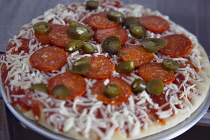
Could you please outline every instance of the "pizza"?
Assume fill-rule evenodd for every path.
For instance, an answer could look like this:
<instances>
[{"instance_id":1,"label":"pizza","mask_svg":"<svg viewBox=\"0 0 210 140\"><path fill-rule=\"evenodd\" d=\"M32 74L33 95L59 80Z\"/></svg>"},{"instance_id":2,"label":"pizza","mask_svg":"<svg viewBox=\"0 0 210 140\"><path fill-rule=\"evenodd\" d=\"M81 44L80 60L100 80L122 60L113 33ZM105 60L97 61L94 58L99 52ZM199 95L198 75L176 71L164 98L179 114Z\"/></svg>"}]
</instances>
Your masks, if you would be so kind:
<instances>
[{"instance_id":1,"label":"pizza","mask_svg":"<svg viewBox=\"0 0 210 140\"><path fill-rule=\"evenodd\" d=\"M10 104L28 118L50 130L55 133L60 134L68 138L98 140L121 140L142 138L154 134L161 132L179 124L189 117L200 106L207 96L210 83L210 75L209 61L206 53L195 36L182 27L170 20L168 16L163 15L157 11L153 11L137 4L125 5L119 1L110 1L108 0L96 1L91 0L78 3L69 4L69 5L58 4L55 8L47 10L44 14L32 20L31 23L26 24L20 29L19 33L9 40L5 53L1 58L1 78L4 92Z\"/></svg>"}]
</instances>

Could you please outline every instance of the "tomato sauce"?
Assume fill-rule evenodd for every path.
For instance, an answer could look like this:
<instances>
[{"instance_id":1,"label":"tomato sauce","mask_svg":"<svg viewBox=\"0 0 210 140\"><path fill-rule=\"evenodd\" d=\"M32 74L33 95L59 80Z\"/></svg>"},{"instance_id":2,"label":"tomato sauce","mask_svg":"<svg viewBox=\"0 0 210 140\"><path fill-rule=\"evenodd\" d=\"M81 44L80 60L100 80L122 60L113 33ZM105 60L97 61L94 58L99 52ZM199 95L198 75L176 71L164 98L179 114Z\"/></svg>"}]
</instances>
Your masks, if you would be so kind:
<instances>
[{"instance_id":1,"label":"tomato sauce","mask_svg":"<svg viewBox=\"0 0 210 140\"><path fill-rule=\"evenodd\" d=\"M33 98L35 97L34 92L29 90L28 91L24 91L23 89L18 88L14 88L14 90L11 90L9 83L11 81L7 80L8 81L3 84L5 88L6 87L9 87L10 98L13 106L20 106L23 112L24 111L30 111L30 109L33 113L36 121L38 121L40 117L41 113L40 108L41 102ZM1 73L2 81L6 81L6 80L8 73L9 70L6 69L5 65L3 65L2 70L2 75ZM14 96L18 95L17 96L17 97Z\"/></svg>"},{"instance_id":2,"label":"tomato sauce","mask_svg":"<svg viewBox=\"0 0 210 140\"><path fill-rule=\"evenodd\" d=\"M190 65L190 68L194 69L196 73L197 71L197 73L201 70L193 64L191 60L187 59L189 60L184 63L186 64L182 64L181 63L180 68L184 68L188 66L186 65Z\"/></svg>"},{"instance_id":3,"label":"tomato sauce","mask_svg":"<svg viewBox=\"0 0 210 140\"><path fill-rule=\"evenodd\" d=\"M29 41L29 40L22 38L16 38L20 40L19 41L21 42L21 44L18 48L17 51L15 47L17 47L15 43L13 43L10 41L8 45L6 50L8 51L9 50L13 48L12 53L13 54L18 54L23 51L26 53L30 52L29 51L29 43L28 45Z\"/></svg>"},{"instance_id":4,"label":"tomato sauce","mask_svg":"<svg viewBox=\"0 0 210 140\"><path fill-rule=\"evenodd\" d=\"M153 102L159 104L157 105L161 106L167 103L166 98L165 100L165 95L166 94L162 93L158 95L151 95L150 97L152 98Z\"/></svg>"}]
</instances>

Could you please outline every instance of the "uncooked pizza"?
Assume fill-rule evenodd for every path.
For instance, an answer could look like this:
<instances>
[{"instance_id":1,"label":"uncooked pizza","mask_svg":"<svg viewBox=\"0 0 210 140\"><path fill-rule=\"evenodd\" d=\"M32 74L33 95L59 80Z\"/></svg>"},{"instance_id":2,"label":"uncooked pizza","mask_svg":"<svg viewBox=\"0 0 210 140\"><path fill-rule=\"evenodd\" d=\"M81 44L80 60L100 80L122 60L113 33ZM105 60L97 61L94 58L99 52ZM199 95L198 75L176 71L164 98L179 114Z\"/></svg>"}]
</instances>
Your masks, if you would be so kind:
<instances>
[{"instance_id":1,"label":"uncooked pizza","mask_svg":"<svg viewBox=\"0 0 210 140\"><path fill-rule=\"evenodd\" d=\"M201 104L205 99L207 95L210 83L210 77L209 60L203 48L198 42L195 36L180 26L171 21L168 16L164 16L160 12L151 10L137 4L129 5L125 5L119 1L107 1L109 0L97 1L90 0L79 3L75 3L67 5L59 4L53 9L50 9L21 28L19 33L9 40L5 53L1 58L1 77L5 94L8 100L12 106L22 112L25 116L42 125L48 129L54 132L70 138L96 140L123 140L141 138L157 133L170 128L180 123L190 116Z\"/></svg>"}]
</instances>

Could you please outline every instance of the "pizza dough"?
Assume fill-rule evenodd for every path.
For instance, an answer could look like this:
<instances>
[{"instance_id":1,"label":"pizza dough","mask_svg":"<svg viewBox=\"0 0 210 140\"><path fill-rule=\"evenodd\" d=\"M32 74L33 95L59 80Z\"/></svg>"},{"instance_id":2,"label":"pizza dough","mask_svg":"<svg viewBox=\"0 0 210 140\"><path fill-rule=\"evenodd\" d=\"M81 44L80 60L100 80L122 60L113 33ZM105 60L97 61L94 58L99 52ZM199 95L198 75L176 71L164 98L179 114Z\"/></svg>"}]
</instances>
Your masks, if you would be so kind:
<instances>
[{"instance_id":1,"label":"pizza dough","mask_svg":"<svg viewBox=\"0 0 210 140\"><path fill-rule=\"evenodd\" d=\"M203 48L198 42L196 37L180 26L171 21L168 17L163 15L157 11L152 11L139 5L124 5L118 1L100 1L98 8L94 10L87 10L86 6L86 2L67 5L58 4L55 8L47 11L42 15L32 20L32 22L23 26L18 34L13 37L9 42L5 53L1 58L1 77L5 93L10 103L27 117L42 125L52 131L71 138L80 139L88 139L117 140L142 138L162 131L170 128L185 120L201 105L207 95L210 83L210 71L208 58ZM158 95L149 94L146 88L136 93L132 92L132 87L130 86L135 79L145 80L147 84L152 79L160 79L164 85L163 91ZM142 44L142 40L149 38L163 38L167 41L167 45L155 52L148 52ZM125 17L136 17L131 25L127 25L108 19L106 12L110 10L121 12ZM118 53L108 53L101 45L108 36L115 36L119 39L120 47L117 51ZM179 68L172 72L168 72L160 66L165 58L171 59L179 64ZM43 34L35 32L34 25L40 22L44 22L49 24L50 30ZM132 61L133 69L127 73L122 73L129 70L118 71L118 67L119 63L128 61ZM117 91L118 96L109 95L105 95L103 89L108 85L120 87ZM69 26L73 25L79 30L79 35L72 36ZM84 48L84 41L88 43L94 51L88 54ZM140 28L144 34L137 35L132 32L133 27ZM72 48L72 40L76 40L83 45ZM81 38L81 34L87 31L91 36Z\"/></svg>"}]
</instances>

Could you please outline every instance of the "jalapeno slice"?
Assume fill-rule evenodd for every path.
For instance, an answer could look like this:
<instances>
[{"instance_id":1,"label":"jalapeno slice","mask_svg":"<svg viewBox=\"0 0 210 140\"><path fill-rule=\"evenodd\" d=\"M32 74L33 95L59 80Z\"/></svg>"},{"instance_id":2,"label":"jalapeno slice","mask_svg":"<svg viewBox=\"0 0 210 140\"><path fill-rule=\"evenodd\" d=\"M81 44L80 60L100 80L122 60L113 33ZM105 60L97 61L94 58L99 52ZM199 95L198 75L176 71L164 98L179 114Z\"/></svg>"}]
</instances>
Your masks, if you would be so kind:
<instances>
[{"instance_id":1,"label":"jalapeno slice","mask_svg":"<svg viewBox=\"0 0 210 140\"><path fill-rule=\"evenodd\" d=\"M133 24L129 24L129 28L130 34L134 37L138 39L141 39L146 37L146 29L141 25L137 23Z\"/></svg>"},{"instance_id":2,"label":"jalapeno slice","mask_svg":"<svg viewBox=\"0 0 210 140\"><path fill-rule=\"evenodd\" d=\"M61 99L65 99L64 100L69 97L70 93L68 89L65 85L61 84L56 86L55 86L52 91L54 97L55 96L57 98Z\"/></svg>"},{"instance_id":3,"label":"jalapeno slice","mask_svg":"<svg viewBox=\"0 0 210 140\"><path fill-rule=\"evenodd\" d=\"M150 80L147 84L146 90L151 94L156 95L160 94L163 90L164 86L163 82L161 80L157 79L154 79Z\"/></svg>"},{"instance_id":4,"label":"jalapeno slice","mask_svg":"<svg viewBox=\"0 0 210 140\"><path fill-rule=\"evenodd\" d=\"M129 27L130 24L134 24L138 23L138 18L136 17L126 17L123 22L122 25L128 27Z\"/></svg>"},{"instance_id":5,"label":"jalapeno slice","mask_svg":"<svg viewBox=\"0 0 210 140\"><path fill-rule=\"evenodd\" d=\"M45 22L39 22L33 25L33 30L34 28L35 33L41 34L45 34L49 33L49 32L51 28L49 23Z\"/></svg>"},{"instance_id":6,"label":"jalapeno slice","mask_svg":"<svg viewBox=\"0 0 210 140\"><path fill-rule=\"evenodd\" d=\"M93 30L86 26L77 22L73 21L72 20L69 24L68 33L70 37L76 40L80 40L85 41L89 40L94 34Z\"/></svg>"},{"instance_id":7,"label":"jalapeno slice","mask_svg":"<svg viewBox=\"0 0 210 140\"><path fill-rule=\"evenodd\" d=\"M81 58L77 60L75 62L74 61L72 65L73 67L73 72L81 75L85 75L89 70L89 59L84 57L85 58Z\"/></svg>"},{"instance_id":8,"label":"jalapeno slice","mask_svg":"<svg viewBox=\"0 0 210 140\"><path fill-rule=\"evenodd\" d=\"M124 21L124 15L120 12L112 10L108 10L110 11L107 11L107 18L112 21L119 22L120 22L120 23Z\"/></svg>"},{"instance_id":9,"label":"jalapeno slice","mask_svg":"<svg viewBox=\"0 0 210 140\"><path fill-rule=\"evenodd\" d=\"M154 53L158 51L167 45L167 40L166 40L162 38L147 38L149 39L142 40L141 43L146 50L150 53Z\"/></svg>"},{"instance_id":10,"label":"jalapeno slice","mask_svg":"<svg viewBox=\"0 0 210 140\"><path fill-rule=\"evenodd\" d=\"M163 60L162 65L163 69L167 70L168 71L176 71L179 67L179 63L178 63L175 61L171 59L166 58L164 59Z\"/></svg>"},{"instance_id":11,"label":"jalapeno slice","mask_svg":"<svg viewBox=\"0 0 210 140\"><path fill-rule=\"evenodd\" d=\"M42 91L40 92L48 93L48 89L46 85L41 83L36 83L38 84L33 84L30 89L35 90Z\"/></svg>"},{"instance_id":12,"label":"jalapeno slice","mask_svg":"<svg viewBox=\"0 0 210 140\"><path fill-rule=\"evenodd\" d=\"M86 9L89 10L94 10L98 8L99 2L99 1L94 0L90 0L86 2Z\"/></svg>"},{"instance_id":13,"label":"jalapeno slice","mask_svg":"<svg viewBox=\"0 0 210 140\"><path fill-rule=\"evenodd\" d=\"M147 84L144 80L140 79L135 79L131 84L132 91L135 93L137 93L141 92L146 89Z\"/></svg>"},{"instance_id":14,"label":"jalapeno slice","mask_svg":"<svg viewBox=\"0 0 210 140\"><path fill-rule=\"evenodd\" d=\"M121 43L120 39L115 36L110 36L108 37L104 40L103 41L101 45L101 46L103 50L104 51L111 54L116 54L120 48L121 47Z\"/></svg>"},{"instance_id":15,"label":"jalapeno slice","mask_svg":"<svg viewBox=\"0 0 210 140\"><path fill-rule=\"evenodd\" d=\"M135 67L135 63L132 61L123 61L125 62L120 62L117 66L117 71L121 72L119 73L124 73L128 74L132 72L133 71Z\"/></svg>"},{"instance_id":16,"label":"jalapeno slice","mask_svg":"<svg viewBox=\"0 0 210 140\"><path fill-rule=\"evenodd\" d=\"M66 49L71 52L73 52L82 48L83 44L84 43L80 40L73 40L69 41L66 45Z\"/></svg>"},{"instance_id":17,"label":"jalapeno slice","mask_svg":"<svg viewBox=\"0 0 210 140\"><path fill-rule=\"evenodd\" d=\"M93 54L95 51L95 49L92 44L88 43L89 42L84 42L82 48L83 52L84 52L88 54Z\"/></svg>"},{"instance_id":18,"label":"jalapeno slice","mask_svg":"<svg viewBox=\"0 0 210 140\"><path fill-rule=\"evenodd\" d=\"M120 93L120 87L116 84L110 84L106 85L103 89L103 92L106 97L111 98L116 98Z\"/></svg>"}]
</instances>

